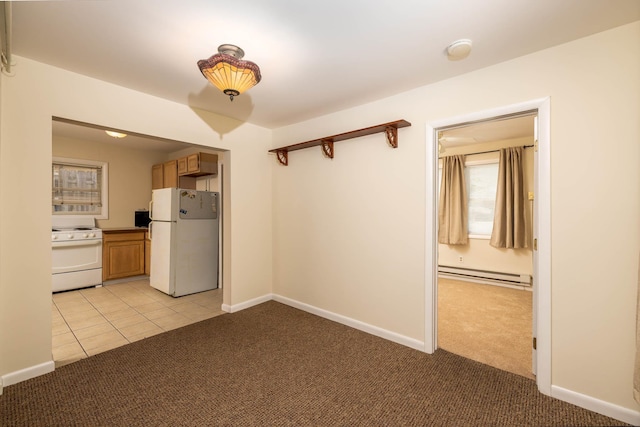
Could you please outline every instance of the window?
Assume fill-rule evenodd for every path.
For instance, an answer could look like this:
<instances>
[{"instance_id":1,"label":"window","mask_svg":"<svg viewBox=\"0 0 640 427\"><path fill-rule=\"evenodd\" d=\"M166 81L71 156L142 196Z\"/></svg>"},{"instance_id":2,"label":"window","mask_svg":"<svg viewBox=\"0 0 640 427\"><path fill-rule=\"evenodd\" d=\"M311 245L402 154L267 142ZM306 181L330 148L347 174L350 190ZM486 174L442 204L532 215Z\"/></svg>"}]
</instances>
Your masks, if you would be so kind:
<instances>
[{"instance_id":1,"label":"window","mask_svg":"<svg viewBox=\"0 0 640 427\"><path fill-rule=\"evenodd\" d=\"M474 237L489 238L492 232L494 216L495 200L497 188L498 168L499 164L497 158L496 160L474 161L467 161L465 164L465 183L467 192L468 204L468 231L469 235ZM440 188L442 172L442 167L440 164L438 179L438 192Z\"/></svg>"},{"instance_id":2,"label":"window","mask_svg":"<svg viewBox=\"0 0 640 427\"><path fill-rule=\"evenodd\" d=\"M468 227L469 235L484 236L490 236L492 232L497 185L498 173L498 164L495 160L490 163L473 163L467 162L465 169L465 173L468 202Z\"/></svg>"},{"instance_id":3,"label":"window","mask_svg":"<svg viewBox=\"0 0 640 427\"><path fill-rule=\"evenodd\" d=\"M108 193L107 189L108 177L107 164L102 162L61 158L54 158L52 164L52 214L57 215L89 215L101 219L108 219Z\"/></svg>"}]
</instances>

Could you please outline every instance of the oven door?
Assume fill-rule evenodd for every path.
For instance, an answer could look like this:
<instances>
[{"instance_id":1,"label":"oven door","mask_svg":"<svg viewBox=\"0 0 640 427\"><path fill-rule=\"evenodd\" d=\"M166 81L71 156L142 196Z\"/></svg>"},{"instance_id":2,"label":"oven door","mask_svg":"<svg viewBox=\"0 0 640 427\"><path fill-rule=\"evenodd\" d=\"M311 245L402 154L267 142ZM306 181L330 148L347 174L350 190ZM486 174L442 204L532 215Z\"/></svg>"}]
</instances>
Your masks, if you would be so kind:
<instances>
[{"instance_id":1,"label":"oven door","mask_svg":"<svg viewBox=\"0 0 640 427\"><path fill-rule=\"evenodd\" d=\"M69 241L52 242L52 273L56 274L74 272L102 268L102 240L97 239L93 240Z\"/></svg>"}]
</instances>

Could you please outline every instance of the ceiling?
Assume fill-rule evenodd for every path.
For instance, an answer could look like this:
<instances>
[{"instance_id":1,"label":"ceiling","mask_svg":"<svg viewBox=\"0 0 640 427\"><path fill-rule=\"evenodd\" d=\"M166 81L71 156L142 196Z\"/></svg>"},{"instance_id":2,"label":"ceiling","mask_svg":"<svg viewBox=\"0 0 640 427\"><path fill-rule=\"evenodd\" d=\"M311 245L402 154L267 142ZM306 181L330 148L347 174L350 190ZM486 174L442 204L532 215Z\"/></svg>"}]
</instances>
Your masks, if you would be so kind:
<instances>
[{"instance_id":1,"label":"ceiling","mask_svg":"<svg viewBox=\"0 0 640 427\"><path fill-rule=\"evenodd\" d=\"M513 117L498 118L479 122L442 130L438 131L438 140L443 148L462 146L527 137L534 138L534 121L535 113L526 113Z\"/></svg>"},{"instance_id":2,"label":"ceiling","mask_svg":"<svg viewBox=\"0 0 640 427\"><path fill-rule=\"evenodd\" d=\"M52 122L52 135L58 137L69 138L82 141L120 146L145 151L163 152L169 154L191 146L190 144L178 141L127 132L125 138L116 138L109 136L105 133L105 129L100 126L56 118ZM120 129L115 131L122 132Z\"/></svg>"},{"instance_id":3,"label":"ceiling","mask_svg":"<svg viewBox=\"0 0 640 427\"><path fill-rule=\"evenodd\" d=\"M136 0L114 1L36 1L12 2L12 53L156 96L272 129L369 102L504 61L640 19L640 1L636 0L407 0L328 0L309 2L294 0L238 0L233 2L214 0ZM245 50L245 59L258 63L263 81L232 101L206 81L195 63L216 53L219 44L234 43ZM445 51L448 44L463 38L473 40L473 49L468 58L458 61L448 61Z\"/></svg>"}]
</instances>

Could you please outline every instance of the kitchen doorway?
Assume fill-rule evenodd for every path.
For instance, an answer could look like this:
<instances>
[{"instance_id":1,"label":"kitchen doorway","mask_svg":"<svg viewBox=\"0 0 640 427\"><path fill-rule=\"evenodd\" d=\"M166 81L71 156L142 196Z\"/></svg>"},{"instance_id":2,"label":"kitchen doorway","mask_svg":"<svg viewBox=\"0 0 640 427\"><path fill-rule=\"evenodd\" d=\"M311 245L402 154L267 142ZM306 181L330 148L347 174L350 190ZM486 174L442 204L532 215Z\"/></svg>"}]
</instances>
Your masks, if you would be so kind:
<instances>
[{"instance_id":1,"label":"kitchen doorway","mask_svg":"<svg viewBox=\"0 0 640 427\"><path fill-rule=\"evenodd\" d=\"M542 393L550 395L551 391L550 365L551 361L550 340L551 325L550 258L550 98L544 98L512 105L450 118L427 124L426 174L427 205L432 207L426 211L425 291L425 351L432 354L438 347L438 245L437 241L438 195L438 130L448 129L535 113L537 117L536 124L536 149L534 159L534 171L533 244L537 249L533 251L532 334L532 365L538 387Z\"/></svg>"},{"instance_id":2,"label":"kitchen doorway","mask_svg":"<svg viewBox=\"0 0 640 427\"><path fill-rule=\"evenodd\" d=\"M173 298L150 288L148 274L107 281L104 287L78 289L53 295L52 330L53 352L57 366L115 346L124 344L189 323L222 314L223 293L229 295L228 276L225 252L229 250L228 243L229 223L223 221L229 213L228 204L230 193L226 165L230 164L230 151L128 132L127 138L116 139L105 135L104 127L70 120L52 118L52 156L74 156L84 159L105 158L110 164L109 195L119 200L112 200L109 218L97 220L100 228L125 228L134 226L134 211L147 207L151 194L152 164L161 163L171 158L187 155L194 151L218 154L218 173L216 177L197 177L195 184L197 189L220 192L220 241L218 279L218 289L180 298Z\"/></svg>"}]
</instances>

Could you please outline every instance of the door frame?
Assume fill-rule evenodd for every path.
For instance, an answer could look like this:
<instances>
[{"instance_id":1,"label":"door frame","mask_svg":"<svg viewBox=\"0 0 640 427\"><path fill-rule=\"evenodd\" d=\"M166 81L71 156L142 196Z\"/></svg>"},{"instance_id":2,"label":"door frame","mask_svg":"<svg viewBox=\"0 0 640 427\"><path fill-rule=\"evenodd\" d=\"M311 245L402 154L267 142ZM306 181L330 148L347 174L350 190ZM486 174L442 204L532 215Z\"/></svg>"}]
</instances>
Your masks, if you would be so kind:
<instances>
[{"instance_id":1,"label":"door frame","mask_svg":"<svg viewBox=\"0 0 640 427\"><path fill-rule=\"evenodd\" d=\"M438 203L437 198L438 148L436 132L439 128L490 120L495 118L537 110L537 164L534 171L534 185L536 190L533 216L537 219L537 227L532 238L537 239L537 250L533 251L534 302L533 313L535 337L537 342L536 361L536 381L539 391L547 395L551 395L551 219L550 118L550 98L546 97L500 107L429 122L426 126L426 193L425 259L425 328L424 351L431 354L437 349L437 260L438 252L437 233Z\"/></svg>"}]
</instances>

